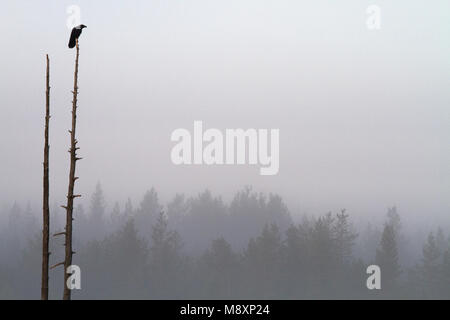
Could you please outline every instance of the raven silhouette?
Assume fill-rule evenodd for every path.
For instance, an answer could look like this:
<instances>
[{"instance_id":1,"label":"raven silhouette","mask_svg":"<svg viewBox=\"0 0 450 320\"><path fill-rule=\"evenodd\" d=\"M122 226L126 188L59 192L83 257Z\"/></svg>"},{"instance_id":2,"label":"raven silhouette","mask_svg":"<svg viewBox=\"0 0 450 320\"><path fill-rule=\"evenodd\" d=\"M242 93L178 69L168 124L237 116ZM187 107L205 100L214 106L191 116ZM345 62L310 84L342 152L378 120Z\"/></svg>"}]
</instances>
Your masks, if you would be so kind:
<instances>
[{"instance_id":1,"label":"raven silhouette","mask_svg":"<svg viewBox=\"0 0 450 320\"><path fill-rule=\"evenodd\" d=\"M82 29L88 27L82 24L78 26L77 26L72 29L68 46L70 48L74 48L76 43L77 38L78 39L82 32Z\"/></svg>"}]
</instances>

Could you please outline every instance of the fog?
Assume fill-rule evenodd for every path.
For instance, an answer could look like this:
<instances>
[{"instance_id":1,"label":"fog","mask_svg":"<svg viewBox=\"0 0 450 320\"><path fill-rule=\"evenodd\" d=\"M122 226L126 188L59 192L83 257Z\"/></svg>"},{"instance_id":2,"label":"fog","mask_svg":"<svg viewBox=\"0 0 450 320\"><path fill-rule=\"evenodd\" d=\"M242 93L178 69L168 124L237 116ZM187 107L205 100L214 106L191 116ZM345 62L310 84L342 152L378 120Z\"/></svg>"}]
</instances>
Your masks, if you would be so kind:
<instances>
[{"instance_id":1,"label":"fog","mask_svg":"<svg viewBox=\"0 0 450 320\"><path fill-rule=\"evenodd\" d=\"M0 229L6 230L16 202L23 212L28 204L35 217L35 225L23 230L23 247L40 227L45 91L45 54L49 53L51 66L50 179L50 200L55 208L64 203L67 190L69 160L68 153L74 50L68 49L67 7L75 4L81 8L81 22L87 26L80 39L79 109L77 134L82 160L78 163L76 192L83 196L75 202L84 206L88 216L91 197L99 181L104 192L106 216L118 201L122 212L128 198L137 209L146 191L155 188L162 210L167 213L169 204L178 192L193 200L206 190L223 200L226 213L237 192L250 185L255 192L279 194L289 213L280 230L283 235L291 222L300 223L304 216L317 217L346 208L359 233L371 222L383 231L387 209L395 206L401 216L404 236L411 239L420 234L405 263L413 265L420 260L421 247L428 233L441 227L448 237L450 202L450 27L450 5L448 1L379 1L382 17L380 30L369 30L366 25L368 2L355 0L338 3L331 1L211 1L201 0L179 1L58 1L46 2L5 0L0 11L1 58L0 63ZM280 129L280 169L277 175L262 176L255 165L174 165L169 156L175 143L169 139L173 131L182 127L192 132L195 120L203 121L204 128L231 129ZM261 218L253 231L239 233L240 243L230 243L238 252L273 219ZM211 244L208 232L198 247L184 238L186 252L199 255ZM104 229L104 236L119 230L126 220ZM234 234L224 232L225 240L233 242ZM174 227L183 237L183 226ZM184 234L189 240L194 230ZM144 225L150 230L151 220Z\"/></svg>"}]
</instances>

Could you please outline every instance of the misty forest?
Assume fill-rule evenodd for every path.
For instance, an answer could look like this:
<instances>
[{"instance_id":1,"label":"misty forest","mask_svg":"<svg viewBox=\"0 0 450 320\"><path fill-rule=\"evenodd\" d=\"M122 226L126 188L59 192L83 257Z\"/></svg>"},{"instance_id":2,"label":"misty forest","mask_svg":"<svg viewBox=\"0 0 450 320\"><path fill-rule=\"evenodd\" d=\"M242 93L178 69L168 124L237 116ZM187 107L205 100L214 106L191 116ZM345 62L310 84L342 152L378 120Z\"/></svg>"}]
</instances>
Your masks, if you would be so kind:
<instances>
[{"instance_id":1,"label":"misty forest","mask_svg":"<svg viewBox=\"0 0 450 320\"><path fill-rule=\"evenodd\" d=\"M448 41L448 18L439 6L424 13L422 5L402 6L386 6L387 18L382 30L372 30L364 21L368 10L358 2L333 5L251 1L245 3L198 1L183 3L152 2L100 4L84 1L83 13L89 26L74 24L66 47L67 31L62 24L68 13L82 10L78 6L47 8L42 4L6 4L2 20L11 36L4 37L0 100L5 120L0 124L2 159L0 186L0 299L450 299L449 148ZM222 133L251 127L251 134L272 132L270 167L261 167L260 176L244 166L200 170L197 166L182 168L173 165L190 164L190 148L177 160L170 154L174 133L194 122L194 154L195 164L223 164ZM213 161L202 159L202 122L218 130L220 139ZM250 164L256 164L256 137L248 147L243 133L241 155L227 164L245 164L246 147ZM373 268L381 271L381 288L372 288L369 282ZM83 45L80 73L82 92L78 100L79 38ZM80 271L80 288L70 286L73 268ZM53 57L51 81L49 54L42 72L43 48ZM279 174L279 139L282 145L283 169ZM258 160L262 154L263 139L258 138ZM35 200L42 182L42 202ZM234 158L234 139L230 154ZM69 84L72 101L69 109ZM43 99L45 78L45 114ZM261 176L273 175L270 181Z\"/></svg>"},{"instance_id":2,"label":"misty forest","mask_svg":"<svg viewBox=\"0 0 450 320\"><path fill-rule=\"evenodd\" d=\"M399 208L387 208L382 224L360 223L356 226L352 219L352 213L342 210L316 215L305 214L295 220L280 195L257 193L249 187L237 192L229 203L207 190L192 198L177 193L167 204L162 204L154 187L145 193L140 202L108 203L99 182L88 203L81 202L74 208L73 263L81 267L81 290L72 290L73 299L265 299L354 298L358 299L425 298L450 298L450 241L448 232L440 228L413 233L405 230ZM35 299L39 297L42 229L39 208L26 204L13 203L1 209L0 234L0 299ZM371 264L379 265L382 271L381 290L368 290L366 286L366 268ZM49 299L58 299L61 295L62 268L56 268L49 271ZM64 229L65 211L56 204L51 205L50 234L52 235ZM64 239L50 237L50 265L58 262L64 255Z\"/></svg>"}]
</instances>

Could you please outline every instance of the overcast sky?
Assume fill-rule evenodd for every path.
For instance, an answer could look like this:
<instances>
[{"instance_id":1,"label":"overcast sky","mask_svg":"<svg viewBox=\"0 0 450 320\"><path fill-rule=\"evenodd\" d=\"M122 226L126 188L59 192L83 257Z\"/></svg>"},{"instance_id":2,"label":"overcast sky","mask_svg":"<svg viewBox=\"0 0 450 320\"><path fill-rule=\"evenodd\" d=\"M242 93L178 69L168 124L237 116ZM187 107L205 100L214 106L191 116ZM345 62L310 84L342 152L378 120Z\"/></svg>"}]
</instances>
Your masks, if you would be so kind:
<instances>
[{"instance_id":1,"label":"overcast sky","mask_svg":"<svg viewBox=\"0 0 450 320\"><path fill-rule=\"evenodd\" d=\"M450 206L450 4L448 0L422 1L339 1L254 0L62 1L3 0L0 13L0 160L0 203L9 205L15 200L40 204L42 183L43 128L45 101L45 53L51 58L51 202L63 203L67 187L69 158L68 153L74 50L68 49L67 7L74 3L81 8L81 21L88 26L81 36L78 133L81 161L78 167L77 193L91 194L97 181L102 182L108 200L132 198L136 204L147 188L156 187L165 201L178 191L192 195L207 188L226 197L246 185L253 185L256 190L277 192L284 196L290 205L312 213L320 213L345 207L357 214L378 212L383 215L387 207L396 204L404 215L449 215ZM280 128L280 170L277 176L259 176L259 166L174 166L170 159L172 131L179 128L193 129L193 120L202 120L205 128ZM368 30L366 9L371 3L381 7L381 30Z\"/></svg>"}]
</instances>

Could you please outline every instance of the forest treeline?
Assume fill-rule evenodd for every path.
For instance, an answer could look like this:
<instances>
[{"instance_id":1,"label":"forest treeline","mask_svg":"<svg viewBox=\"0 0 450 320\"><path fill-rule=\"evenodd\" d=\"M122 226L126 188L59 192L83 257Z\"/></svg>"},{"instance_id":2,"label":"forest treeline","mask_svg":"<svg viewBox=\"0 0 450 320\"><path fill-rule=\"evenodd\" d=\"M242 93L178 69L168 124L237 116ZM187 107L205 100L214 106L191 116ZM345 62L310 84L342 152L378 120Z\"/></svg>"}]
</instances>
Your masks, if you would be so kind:
<instances>
[{"instance_id":1,"label":"forest treeline","mask_svg":"<svg viewBox=\"0 0 450 320\"><path fill-rule=\"evenodd\" d=\"M162 204L155 189L147 191L137 206L129 200L123 204L106 205L102 187L98 184L88 206L78 205L74 213L74 263L81 268L81 289L73 292L73 299L309 299L313 298L366 299L408 299L425 298L450 299L450 238L443 229L429 230L421 246L419 255L411 262L403 257L408 247L408 236L402 228L402 222L395 206L388 210L381 225L370 224L357 230L345 209L316 216L305 216L295 221L280 195L256 193L250 187L239 191L229 203L207 191L190 198L178 193L166 206ZM16 203L0 212L0 299L38 299L40 291L41 227L38 208L22 207ZM381 290L368 290L366 286L366 267L375 263L381 267ZM58 299L61 295L61 268L50 271L50 299ZM51 234L59 232L64 228L64 214L56 204L51 209ZM51 238L50 264L58 262L64 254L63 239Z\"/></svg>"}]
</instances>

